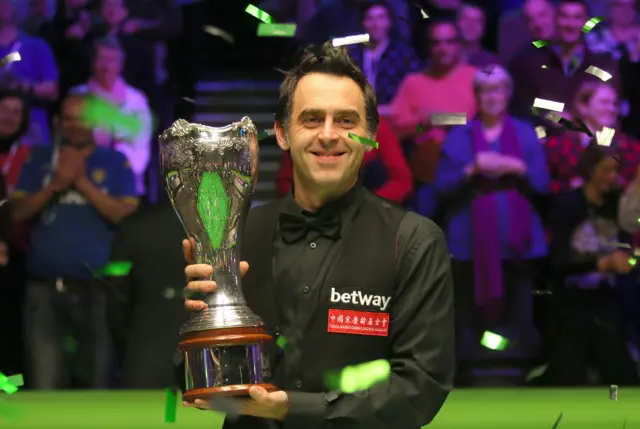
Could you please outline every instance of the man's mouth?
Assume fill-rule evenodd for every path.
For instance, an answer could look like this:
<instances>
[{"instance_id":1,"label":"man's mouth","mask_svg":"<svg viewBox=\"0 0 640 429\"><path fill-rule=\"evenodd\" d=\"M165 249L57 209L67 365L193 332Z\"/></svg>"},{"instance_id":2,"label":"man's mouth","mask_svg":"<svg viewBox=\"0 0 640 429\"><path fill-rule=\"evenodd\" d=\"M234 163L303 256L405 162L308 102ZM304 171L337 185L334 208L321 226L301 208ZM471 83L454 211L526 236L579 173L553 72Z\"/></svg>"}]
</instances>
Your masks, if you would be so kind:
<instances>
[{"instance_id":1,"label":"man's mouth","mask_svg":"<svg viewBox=\"0 0 640 429\"><path fill-rule=\"evenodd\" d=\"M331 152L315 151L310 152L315 156L319 158L337 158L345 154L345 152Z\"/></svg>"}]
</instances>

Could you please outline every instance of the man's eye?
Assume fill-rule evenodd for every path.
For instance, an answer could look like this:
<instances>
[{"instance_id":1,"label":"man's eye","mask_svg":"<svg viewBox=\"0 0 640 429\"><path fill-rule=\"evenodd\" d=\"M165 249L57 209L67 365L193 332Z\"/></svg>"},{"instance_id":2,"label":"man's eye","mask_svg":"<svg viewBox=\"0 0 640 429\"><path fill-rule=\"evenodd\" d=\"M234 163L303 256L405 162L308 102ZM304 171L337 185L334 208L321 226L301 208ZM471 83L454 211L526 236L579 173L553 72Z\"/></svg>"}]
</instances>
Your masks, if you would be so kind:
<instances>
[{"instance_id":1,"label":"man's eye","mask_svg":"<svg viewBox=\"0 0 640 429\"><path fill-rule=\"evenodd\" d=\"M304 123L309 124L316 124L321 122L321 119L317 117L309 117L304 119Z\"/></svg>"}]
</instances>

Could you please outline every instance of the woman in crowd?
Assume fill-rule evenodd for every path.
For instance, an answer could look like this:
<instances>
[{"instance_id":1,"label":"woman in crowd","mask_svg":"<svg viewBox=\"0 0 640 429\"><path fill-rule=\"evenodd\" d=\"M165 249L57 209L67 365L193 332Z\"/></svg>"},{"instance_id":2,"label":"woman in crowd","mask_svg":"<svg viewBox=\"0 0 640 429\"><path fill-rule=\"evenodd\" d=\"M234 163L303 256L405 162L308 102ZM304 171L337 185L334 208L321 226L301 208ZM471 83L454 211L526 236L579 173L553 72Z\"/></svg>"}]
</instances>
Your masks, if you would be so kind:
<instances>
[{"instance_id":1,"label":"woman in crowd","mask_svg":"<svg viewBox=\"0 0 640 429\"><path fill-rule=\"evenodd\" d=\"M622 184L630 183L634 178L636 169L640 162L640 143L634 139L624 134L617 128L619 115L619 102L617 94L614 88L605 82L586 82L577 89L572 108L569 113L574 120L581 119L594 137L599 132L605 131L605 127L616 131L609 145L620 153L625 155L619 159L621 163L619 176ZM579 174L578 163L579 156L592 139L586 132L576 131L567 131L558 136L550 137L545 145L547 162L551 178L551 192L556 193L573 189L582 185L582 179Z\"/></svg>"},{"instance_id":2,"label":"woman in crowd","mask_svg":"<svg viewBox=\"0 0 640 429\"><path fill-rule=\"evenodd\" d=\"M379 159L385 168L385 174L389 179L379 185L366 180L362 183L379 196L390 201L401 204L409 197L413 189L413 180L399 142L390 125L384 118L380 117L380 121L376 138L379 144L379 148L366 151L361 169L363 173L367 166ZM283 152L279 169L275 178L278 198L286 195L291 189L293 169L289 152Z\"/></svg>"},{"instance_id":3,"label":"woman in crowd","mask_svg":"<svg viewBox=\"0 0 640 429\"><path fill-rule=\"evenodd\" d=\"M637 183L627 189L625 197L627 204L620 207L621 192L618 186L618 153L614 148L600 145L593 140L578 157L578 170L583 184L577 188L558 195L554 202L550 221L552 235L551 258L557 282L554 287L549 329L550 341L549 377L557 385L587 385L587 364L595 363L603 384L633 384L638 381L634 365L630 356L617 292L621 274L629 273L635 263L632 253L624 250L620 243L629 243L629 235L620 229L620 224L629 225L629 217L638 217L637 204L640 188Z\"/></svg>"},{"instance_id":4,"label":"woman in crowd","mask_svg":"<svg viewBox=\"0 0 640 429\"><path fill-rule=\"evenodd\" d=\"M547 251L541 219L538 209L539 197L547 191L548 177L543 150L531 126L509 116L506 111L512 91L512 80L507 71L499 66L491 66L491 72L479 70L475 77L474 88L479 108L478 118L451 130L444 141L436 175L435 188L438 194L442 224L452 256L456 305L456 325L459 383L465 383L467 361L479 357L477 347L483 332L489 330L517 341L517 345L510 352L503 352L500 356L515 358L530 358L535 354L538 344L538 336L533 327L531 301L533 278L537 258L545 257Z\"/></svg>"}]
</instances>

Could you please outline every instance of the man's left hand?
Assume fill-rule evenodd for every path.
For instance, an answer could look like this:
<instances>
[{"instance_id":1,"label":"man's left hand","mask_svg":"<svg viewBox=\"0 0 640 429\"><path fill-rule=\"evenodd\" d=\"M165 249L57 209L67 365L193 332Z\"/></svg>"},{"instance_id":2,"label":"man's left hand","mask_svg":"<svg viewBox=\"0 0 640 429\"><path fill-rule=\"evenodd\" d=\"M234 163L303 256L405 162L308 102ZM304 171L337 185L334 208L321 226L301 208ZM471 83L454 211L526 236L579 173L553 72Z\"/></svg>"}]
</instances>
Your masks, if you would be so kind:
<instances>
[{"instance_id":1,"label":"man's left hand","mask_svg":"<svg viewBox=\"0 0 640 429\"><path fill-rule=\"evenodd\" d=\"M257 386L252 386L249 391L249 399L237 399L243 403L239 410L241 414L262 418L280 420L284 420L287 413L288 405L288 397L285 391L267 392L264 388ZM194 403L184 403L185 406L211 410L214 409L210 401L201 400L197 399Z\"/></svg>"}]
</instances>

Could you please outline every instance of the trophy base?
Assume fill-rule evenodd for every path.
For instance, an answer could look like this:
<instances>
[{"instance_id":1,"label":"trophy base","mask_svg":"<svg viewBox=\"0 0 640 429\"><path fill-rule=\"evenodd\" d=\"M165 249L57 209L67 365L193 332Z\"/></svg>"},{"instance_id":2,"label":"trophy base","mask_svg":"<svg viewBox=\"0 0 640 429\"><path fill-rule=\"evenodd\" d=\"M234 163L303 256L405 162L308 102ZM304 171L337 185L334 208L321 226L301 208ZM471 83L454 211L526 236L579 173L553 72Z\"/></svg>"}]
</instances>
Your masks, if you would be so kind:
<instances>
[{"instance_id":1,"label":"trophy base","mask_svg":"<svg viewBox=\"0 0 640 429\"><path fill-rule=\"evenodd\" d=\"M260 386L269 391L277 390L274 385L264 382L270 375L269 359L263 349L264 343L272 341L272 337L261 327L241 327L239 328L227 328L193 332L186 334L178 346L185 356L185 390L183 394L184 400L190 402L196 399L209 399L215 396L247 396L251 386Z\"/></svg>"},{"instance_id":2,"label":"trophy base","mask_svg":"<svg viewBox=\"0 0 640 429\"><path fill-rule=\"evenodd\" d=\"M276 387L270 384L258 384L254 385L239 385L216 387L199 389L195 389L187 391L183 394L183 401L192 402L197 399L208 400L213 397L220 396L238 397L245 396L249 396L249 389L253 386L259 386L270 392L278 390Z\"/></svg>"}]
</instances>

